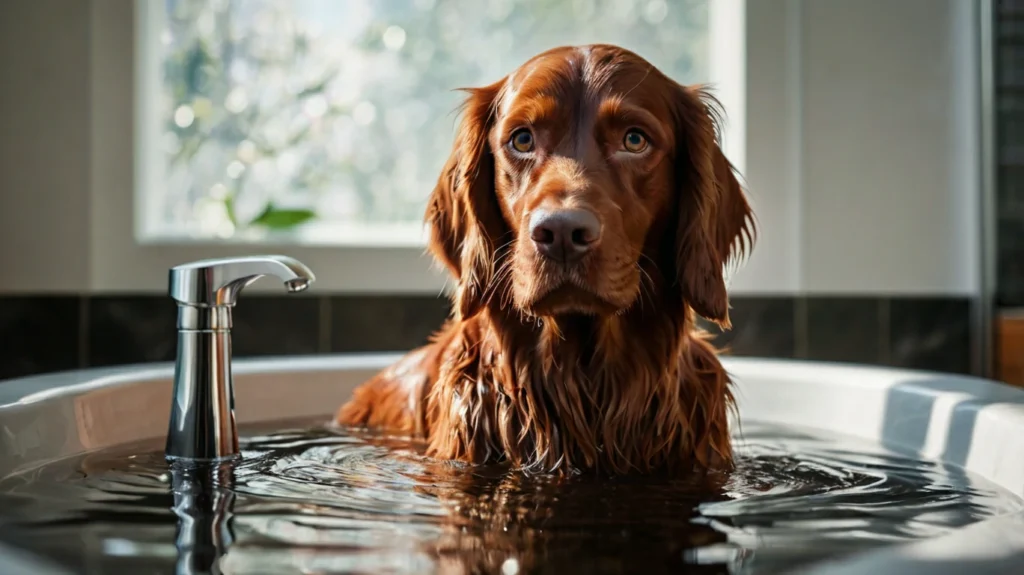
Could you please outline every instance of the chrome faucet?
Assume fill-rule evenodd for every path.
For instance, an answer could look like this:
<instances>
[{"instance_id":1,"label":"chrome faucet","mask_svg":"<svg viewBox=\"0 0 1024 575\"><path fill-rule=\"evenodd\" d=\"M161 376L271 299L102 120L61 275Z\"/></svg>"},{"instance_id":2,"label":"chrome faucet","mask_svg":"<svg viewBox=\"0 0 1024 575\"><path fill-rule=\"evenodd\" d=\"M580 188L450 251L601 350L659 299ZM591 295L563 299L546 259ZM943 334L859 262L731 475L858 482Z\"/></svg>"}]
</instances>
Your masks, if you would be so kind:
<instances>
[{"instance_id":1,"label":"chrome faucet","mask_svg":"<svg viewBox=\"0 0 1024 575\"><path fill-rule=\"evenodd\" d=\"M315 278L314 274L301 262L287 256L251 256L197 261L172 268L169 275L169 294L178 304L178 339L171 412L165 454L169 459L218 460L231 458L239 455L231 367L232 353L231 343L232 309L242 289L267 274L281 278L288 292L303 292Z\"/></svg>"}]
</instances>

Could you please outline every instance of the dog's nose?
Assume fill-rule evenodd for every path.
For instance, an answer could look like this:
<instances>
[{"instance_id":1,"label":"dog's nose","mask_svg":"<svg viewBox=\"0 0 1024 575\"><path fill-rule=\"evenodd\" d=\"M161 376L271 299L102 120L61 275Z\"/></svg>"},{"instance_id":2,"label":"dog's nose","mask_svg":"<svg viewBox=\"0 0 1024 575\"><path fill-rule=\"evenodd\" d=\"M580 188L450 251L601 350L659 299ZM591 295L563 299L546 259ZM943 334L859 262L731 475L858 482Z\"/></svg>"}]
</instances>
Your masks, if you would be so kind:
<instances>
[{"instance_id":1,"label":"dog's nose","mask_svg":"<svg viewBox=\"0 0 1024 575\"><path fill-rule=\"evenodd\" d=\"M538 210L533 213L529 222L530 235L538 250L545 257L561 262L575 261L592 249L597 244L601 234L601 226L596 214L584 209L563 209L554 211Z\"/></svg>"}]
</instances>

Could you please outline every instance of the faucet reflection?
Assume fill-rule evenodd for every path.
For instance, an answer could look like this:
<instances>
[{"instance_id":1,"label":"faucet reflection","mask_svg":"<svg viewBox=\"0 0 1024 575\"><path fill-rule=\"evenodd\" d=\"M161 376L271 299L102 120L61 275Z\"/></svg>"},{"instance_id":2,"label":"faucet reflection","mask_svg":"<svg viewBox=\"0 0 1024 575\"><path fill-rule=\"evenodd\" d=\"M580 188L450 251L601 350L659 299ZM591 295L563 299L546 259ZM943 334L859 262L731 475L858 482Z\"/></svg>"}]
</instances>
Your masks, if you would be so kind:
<instances>
[{"instance_id":1,"label":"faucet reflection","mask_svg":"<svg viewBox=\"0 0 1024 575\"><path fill-rule=\"evenodd\" d=\"M235 502L233 462L196 462L181 460L171 462L170 469L174 506L172 510L179 517L175 542L178 552L176 574L183 575L220 572L218 563L235 539L231 522Z\"/></svg>"}]
</instances>

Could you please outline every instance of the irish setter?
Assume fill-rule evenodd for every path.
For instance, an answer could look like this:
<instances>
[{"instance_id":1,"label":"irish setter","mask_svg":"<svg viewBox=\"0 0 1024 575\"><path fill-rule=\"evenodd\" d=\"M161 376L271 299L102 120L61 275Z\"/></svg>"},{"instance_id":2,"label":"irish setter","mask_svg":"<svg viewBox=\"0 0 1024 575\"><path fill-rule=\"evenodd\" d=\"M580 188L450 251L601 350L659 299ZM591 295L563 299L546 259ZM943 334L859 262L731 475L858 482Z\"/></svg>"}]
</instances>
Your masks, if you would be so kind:
<instances>
[{"instance_id":1,"label":"irish setter","mask_svg":"<svg viewBox=\"0 0 1024 575\"><path fill-rule=\"evenodd\" d=\"M454 147L429 200L426 220L431 229L430 251L455 278L452 316L428 345L413 351L360 387L336 415L337 424L370 427L423 438L430 456L476 463L505 462L517 468L562 474L583 471L619 474L732 466L728 415L733 405L729 379L706 336L695 324L697 314L723 327L730 327L724 266L753 246L754 217L732 167L718 145L719 105L703 88L679 85L633 52L611 45L556 48L538 55L505 78L488 86L469 90Z\"/></svg>"}]
</instances>

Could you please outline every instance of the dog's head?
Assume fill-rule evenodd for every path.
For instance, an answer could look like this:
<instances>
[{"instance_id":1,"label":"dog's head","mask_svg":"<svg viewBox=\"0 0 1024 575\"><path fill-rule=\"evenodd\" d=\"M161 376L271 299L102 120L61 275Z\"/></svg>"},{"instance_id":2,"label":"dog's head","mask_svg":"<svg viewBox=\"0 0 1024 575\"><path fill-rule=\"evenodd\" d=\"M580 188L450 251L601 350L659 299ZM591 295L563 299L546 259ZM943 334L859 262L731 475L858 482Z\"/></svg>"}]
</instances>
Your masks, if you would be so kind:
<instances>
[{"instance_id":1,"label":"dog's head","mask_svg":"<svg viewBox=\"0 0 1024 575\"><path fill-rule=\"evenodd\" d=\"M726 326L729 321L723 266L730 258L743 254L753 238L752 213L730 164L718 146L716 102L700 89L679 85L633 53L612 45L559 48L540 54L496 84L468 90L463 119L450 157L431 197L426 217L431 229L431 251L456 277L456 310L464 318L487 305L514 306L525 315L612 314L625 312L642 297L645 281L655 290L672 290L701 316Z\"/></svg>"}]
</instances>

